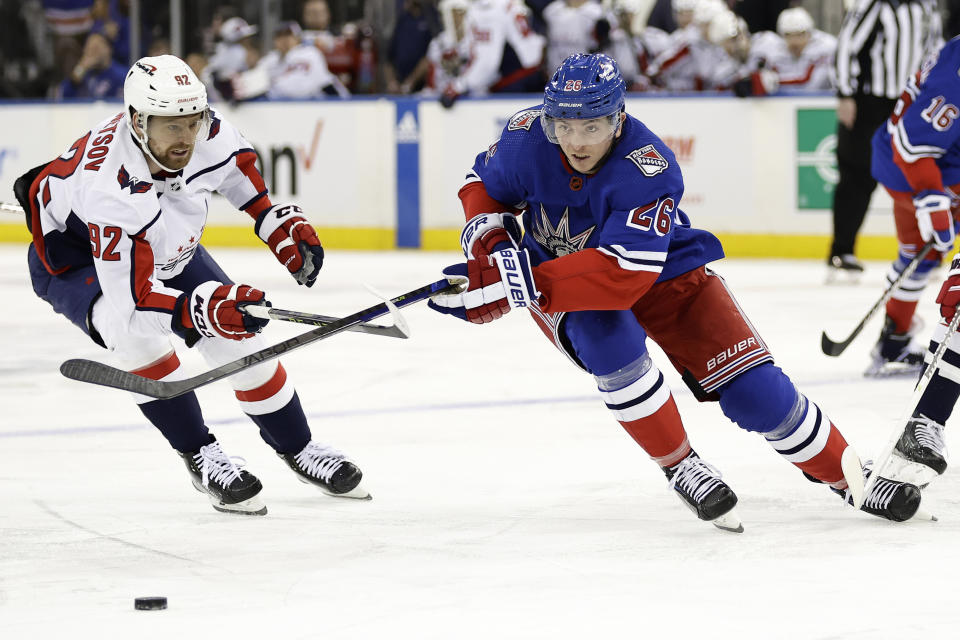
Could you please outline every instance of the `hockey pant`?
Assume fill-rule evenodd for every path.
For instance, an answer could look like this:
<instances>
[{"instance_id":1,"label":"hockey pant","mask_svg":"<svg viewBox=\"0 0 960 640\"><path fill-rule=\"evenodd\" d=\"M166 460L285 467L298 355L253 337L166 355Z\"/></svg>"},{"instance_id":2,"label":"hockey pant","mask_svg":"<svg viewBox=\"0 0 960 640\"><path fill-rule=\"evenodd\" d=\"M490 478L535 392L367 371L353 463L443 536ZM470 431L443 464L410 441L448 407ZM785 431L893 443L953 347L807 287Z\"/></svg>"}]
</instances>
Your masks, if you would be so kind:
<instances>
[{"instance_id":1,"label":"hockey pant","mask_svg":"<svg viewBox=\"0 0 960 640\"><path fill-rule=\"evenodd\" d=\"M674 465L689 454L691 447L670 388L645 348L648 335L660 347L700 401L718 401L723 413L745 430L759 432L781 456L811 476L839 488L846 487L839 461L847 445L842 435L816 404L800 394L786 375L773 364L772 356L719 276L702 268L654 285L631 310L546 313L535 307L530 310L540 329L574 364L593 375L604 403L628 434L663 468Z\"/></svg>"},{"instance_id":2,"label":"hockey pant","mask_svg":"<svg viewBox=\"0 0 960 640\"><path fill-rule=\"evenodd\" d=\"M896 333L908 333L919 300L929 280L932 270L940 264L944 255L932 249L910 277L903 282L895 289L886 305L886 314L894 321ZM899 249L897 258L891 265L886 277L889 286L900 276L925 243L920 234L911 193L887 190L893 199L894 218ZM954 185L953 189L960 188L960 185Z\"/></svg>"},{"instance_id":3,"label":"hockey pant","mask_svg":"<svg viewBox=\"0 0 960 640\"><path fill-rule=\"evenodd\" d=\"M924 416L942 425L949 419L960 395L960 335L953 333L938 367L923 393L914 412L915 417ZM946 323L941 321L935 329L929 345L926 360L927 366L932 361L933 355L939 347L946 333Z\"/></svg>"},{"instance_id":4,"label":"hockey pant","mask_svg":"<svg viewBox=\"0 0 960 640\"><path fill-rule=\"evenodd\" d=\"M151 379L171 381L189 377L179 360L169 335L130 334L101 293L93 264L73 269L54 277L45 269L31 244L27 255L34 291L100 345L110 349L118 367ZM228 378L240 406L259 428L261 436L272 448L282 453L297 453L310 441L311 433L297 394L282 365L276 361L267 361ZM135 394L134 398L145 417L161 432L175 450L186 452L196 451L211 441L196 394L191 392L168 400L158 400ZM195 346L209 366L216 367L266 347L259 335L242 341L203 337ZM200 246L181 274L167 281L168 286L188 292L203 281L216 280L225 283L233 283L204 248Z\"/></svg>"}]
</instances>

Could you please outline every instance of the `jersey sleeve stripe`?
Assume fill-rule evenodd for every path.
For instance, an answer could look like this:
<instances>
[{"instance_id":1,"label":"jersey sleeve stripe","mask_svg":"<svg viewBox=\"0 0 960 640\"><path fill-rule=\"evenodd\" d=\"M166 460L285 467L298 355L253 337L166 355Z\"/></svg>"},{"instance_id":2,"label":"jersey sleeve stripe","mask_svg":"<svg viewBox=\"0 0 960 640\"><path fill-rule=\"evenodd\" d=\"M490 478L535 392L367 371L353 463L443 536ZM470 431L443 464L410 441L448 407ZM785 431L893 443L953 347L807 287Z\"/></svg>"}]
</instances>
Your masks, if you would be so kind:
<instances>
[{"instance_id":1,"label":"jersey sleeve stripe","mask_svg":"<svg viewBox=\"0 0 960 640\"><path fill-rule=\"evenodd\" d=\"M253 149L245 148L236 151L222 161L216 164L200 170L189 177L185 181L186 184L203 175L221 168L230 162L233 158L245 153L251 154L255 161L256 155ZM261 187L265 188L262 184L262 178L261 181Z\"/></svg>"},{"instance_id":2,"label":"jersey sleeve stripe","mask_svg":"<svg viewBox=\"0 0 960 640\"><path fill-rule=\"evenodd\" d=\"M143 236L139 234L132 237L130 278L131 294L137 311L153 311L172 314L176 300L173 296L153 292L151 277L155 270L153 252L149 244Z\"/></svg>"},{"instance_id":3,"label":"jersey sleeve stripe","mask_svg":"<svg viewBox=\"0 0 960 640\"><path fill-rule=\"evenodd\" d=\"M660 273L664 269L666 254L659 252L633 252L624 250L621 246L617 245L612 246L602 246L597 248L600 252L616 259L619 267L625 270L634 271L646 271L656 273ZM629 254L646 254L646 256L634 256Z\"/></svg>"},{"instance_id":4,"label":"jersey sleeve stripe","mask_svg":"<svg viewBox=\"0 0 960 640\"><path fill-rule=\"evenodd\" d=\"M132 236L135 238L143 236L148 229L156 223L162 213L162 210L158 210L158 211L154 218Z\"/></svg>"},{"instance_id":5,"label":"jersey sleeve stripe","mask_svg":"<svg viewBox=\"0 0 960 640\"><path fill-rule=\"evenodd\" d=\"M946 150L933 145L912 145L903 126L903 122L901 119L895 126L891 132L891 137L898 153L907 161L914 161L920 158L927 157L939 158L945 154Z\"/></svg>"}]
</instances>

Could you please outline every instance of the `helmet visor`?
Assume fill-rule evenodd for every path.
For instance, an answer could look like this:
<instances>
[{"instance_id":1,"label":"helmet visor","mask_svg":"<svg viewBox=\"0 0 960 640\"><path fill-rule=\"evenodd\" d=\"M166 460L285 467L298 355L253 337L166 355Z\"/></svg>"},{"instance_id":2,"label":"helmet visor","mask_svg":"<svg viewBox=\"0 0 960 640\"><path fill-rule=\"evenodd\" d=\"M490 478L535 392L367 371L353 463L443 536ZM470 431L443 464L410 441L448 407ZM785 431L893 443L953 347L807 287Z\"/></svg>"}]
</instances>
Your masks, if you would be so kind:
<instances>
[{"instance_id":1,"label":"helmet visor","mask_svg":"<svg viewBox=\"0 0 960 640\"><path fill-rule=\"evenodd\" d=\"M594 145L602 143L612 138L616 132L620 122L620 111L609 115L591 119L578 119L554 118L543 114L541 121L547 139L554 144L580 145Z\"/></svg>"}]
</instances>

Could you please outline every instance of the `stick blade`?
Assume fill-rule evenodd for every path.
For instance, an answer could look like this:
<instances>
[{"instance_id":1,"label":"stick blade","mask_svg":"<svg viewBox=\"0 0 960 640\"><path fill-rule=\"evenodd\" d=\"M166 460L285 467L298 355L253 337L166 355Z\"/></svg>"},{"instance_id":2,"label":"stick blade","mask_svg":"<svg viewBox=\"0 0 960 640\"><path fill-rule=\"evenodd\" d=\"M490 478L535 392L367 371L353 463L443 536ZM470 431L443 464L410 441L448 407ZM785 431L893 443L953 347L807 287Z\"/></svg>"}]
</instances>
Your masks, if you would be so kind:
<instances>
[{"instance_id":1,"label":"stick blade","mask_svg":"<svg viewBox=\"0 0 960 640\"><path fill-rule=\"evenodd\" d=\"M840 343L832 341L825 332L822 332L821 337L821 348L824 354L833 357L839 356L846 348L850 343L849 341L841 342Z\"/></svg>"},{"instance_id":2,"label":"stick blade","mask_svg":"<svg viewBox=\"0 0 960 640\"><path fill-rule=\"evenodd\" d=\"M365 284L365 288L378 298L382 300L389 310L393 322L393 326L397 333L395 337L409 338L410 334L409 326L396 305L393 301L378 291L369 284Z\"/></svg>"},{"instance_id":3,"label":"stick blade","mask_svg":"<svg viewBox=\"0 0 960 640\"><path fill-rule=\"evenodd\" d=\"M71 359L61 363L60 370L61 374L70 379L83 382L129 391L155 398L164 399L171 396L165 392L162 384L154 380L133 374L96 361L81 359Z\"/></svg>"}]
</instances>

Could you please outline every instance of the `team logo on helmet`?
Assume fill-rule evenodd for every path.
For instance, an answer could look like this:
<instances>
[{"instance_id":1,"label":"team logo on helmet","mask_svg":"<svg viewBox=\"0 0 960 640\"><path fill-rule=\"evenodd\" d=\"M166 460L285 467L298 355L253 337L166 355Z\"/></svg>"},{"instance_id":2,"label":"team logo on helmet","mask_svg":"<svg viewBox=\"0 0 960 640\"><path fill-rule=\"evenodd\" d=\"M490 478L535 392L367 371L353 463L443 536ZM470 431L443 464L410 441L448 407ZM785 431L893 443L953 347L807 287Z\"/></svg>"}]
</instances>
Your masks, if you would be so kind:
<instances>
[{"instance_id":1,"label":"team logo on helmet","mask_svg":"<svg viewBox=\"0 0 960 640\"><path fill-rule=\"evenodd\" d=\"M520 112L511 117L507 129L511 131L523 129L526 130L530 130L531 126L541 114L542 110L540 109L529 109Z\"/></svg>"},{"instance_id":2,"label":"team logo on helmet","mask_svg":"<svg viewBox=\"0 0 960 640\"><path fill-rule=\"evenodd\" d=\"M134 65L139 68L149 75L153 76L157 70L157 67L151 64L148 64L138 61Z\"/></svg>"},{"instance_id":3,"label":"team logo on helmet","mask_svg":"<svg viewBox=\"0 0 960 640\"><path fill-rule=\"evenodd\" d=\"M128 172L122 164L118 173L117 179L121 189L122 190L129 187L131 194L140 193L146 193L152 186L152 182L148 181L141 181L136 177L130 177Z\"/></svg>"},{"instance_id":4,"label":"team logo on helmet","mask_svg":"<svg viewBox=\"0 0 960 640\"><path fill-rule=\"evenodd\" d=\"M652 177L665 171L669 166L669 162L655 149L654 145L650 144L638 149L632 151L625 157L635 163L641 171L647 177Z\"/></svg>"}]
</instances>

